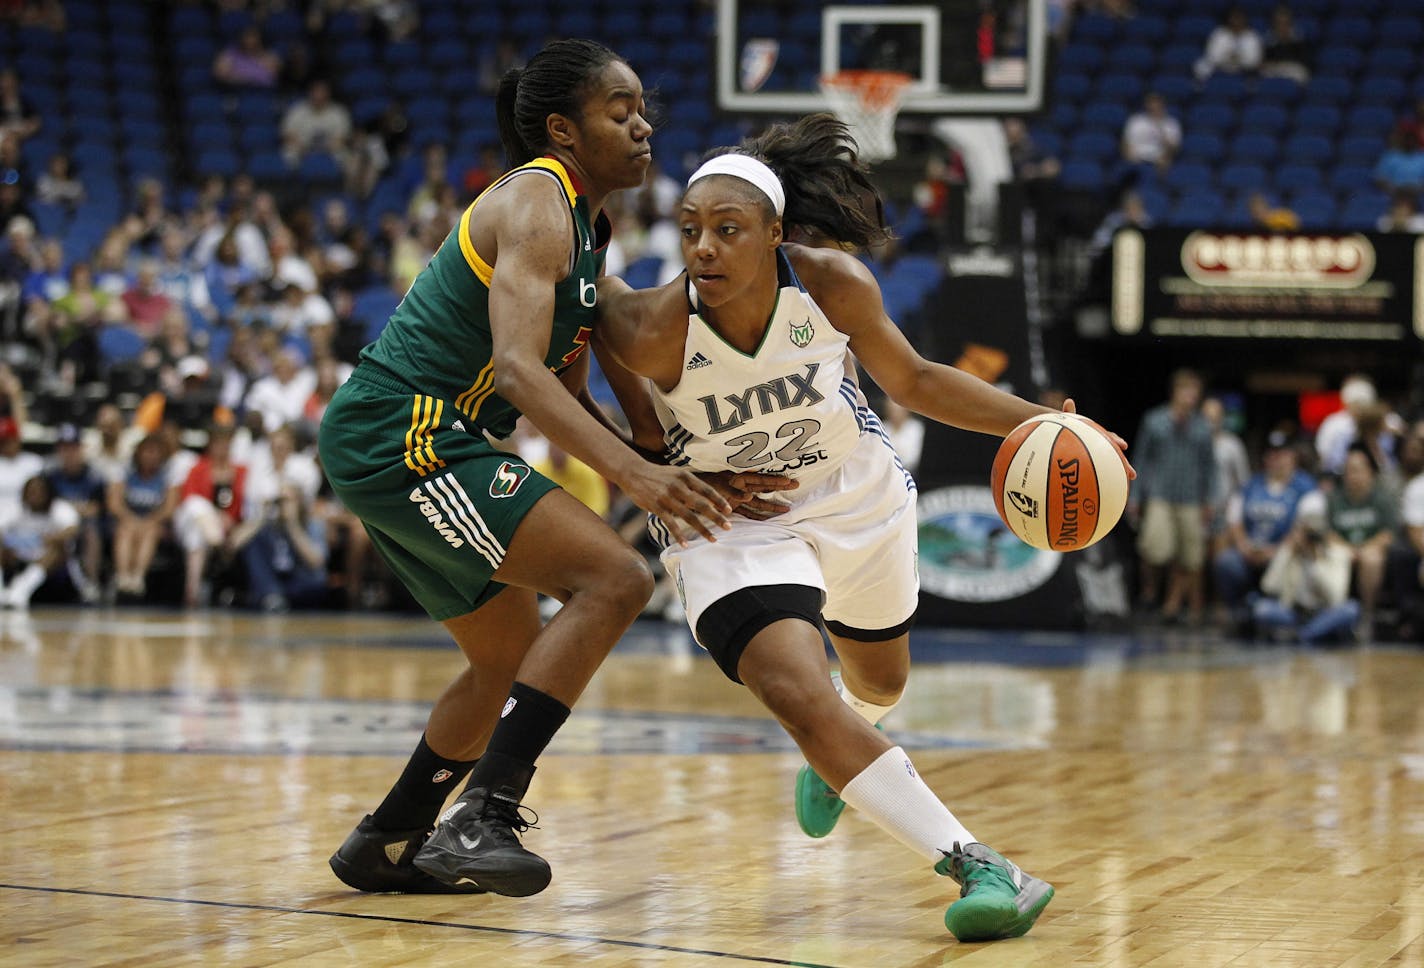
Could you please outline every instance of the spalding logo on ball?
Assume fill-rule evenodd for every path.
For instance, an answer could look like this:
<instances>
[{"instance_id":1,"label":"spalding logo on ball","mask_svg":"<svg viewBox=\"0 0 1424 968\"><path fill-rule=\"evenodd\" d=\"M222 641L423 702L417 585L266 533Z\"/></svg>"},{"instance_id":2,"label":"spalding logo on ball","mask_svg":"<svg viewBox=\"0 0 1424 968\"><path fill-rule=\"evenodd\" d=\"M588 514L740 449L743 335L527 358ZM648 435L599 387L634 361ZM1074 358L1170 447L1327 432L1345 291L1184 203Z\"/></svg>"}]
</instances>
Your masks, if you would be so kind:
<instances>
[{"instance_id":1,"label":"spalding logo on ball","mask_svg":"<svg viewBox=\"0 0 1424 968\"><path fill-rule=\"evenodd\" d=\"M1031 546L1045 550L1068 551L1084 549L1104 537L1117 524L1125 508L1129 489L1125 460L1103 429L1086 417L1062 412L1035 416L1023 422L1005 438L996 455L991 473L991 488L999 515L1015 535Z\"/></svg>"}]
</instances>

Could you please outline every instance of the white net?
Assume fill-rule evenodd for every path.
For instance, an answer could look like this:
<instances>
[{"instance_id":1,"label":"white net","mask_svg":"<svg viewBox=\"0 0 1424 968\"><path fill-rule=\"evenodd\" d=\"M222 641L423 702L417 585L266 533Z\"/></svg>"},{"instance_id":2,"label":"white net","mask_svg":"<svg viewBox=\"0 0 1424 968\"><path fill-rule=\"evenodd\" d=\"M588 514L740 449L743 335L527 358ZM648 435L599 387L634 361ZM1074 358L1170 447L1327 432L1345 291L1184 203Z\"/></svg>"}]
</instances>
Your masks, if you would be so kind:
<instances>
[{"instance_id":1,"label":"white net","mask_svg":"<svg viewBox=\"0 0 1424 968\"><path fill-rule=\"evenodd\" d=\"M861 158L869 163L895 157L894 123L905 92L912 80L909 74L888 71L848 70L821 78L820 87L835 114L845 123L856 140Z\"/></svg>"}]
</instances>

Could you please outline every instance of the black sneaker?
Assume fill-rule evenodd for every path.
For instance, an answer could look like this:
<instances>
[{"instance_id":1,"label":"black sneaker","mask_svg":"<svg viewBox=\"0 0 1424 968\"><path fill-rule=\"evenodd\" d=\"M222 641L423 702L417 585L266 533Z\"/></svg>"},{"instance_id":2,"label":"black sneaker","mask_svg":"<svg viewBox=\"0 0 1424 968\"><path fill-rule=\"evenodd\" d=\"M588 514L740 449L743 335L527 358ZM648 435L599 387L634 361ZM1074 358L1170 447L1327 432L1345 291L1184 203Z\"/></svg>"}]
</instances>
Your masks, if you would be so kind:
<instances>
[{"instance_id":1,"label":"black sneaker","mask_svg":"<svg viewBox=\"0 0 1424 968\"><path fill-rule=\"evenodd\" d=\"M551 870L547 862L521 845L518 834L530 828L537 819L526 821L520 815L519 791L501 784L492 791L482 787L467 790L442 815L435 830L413 859L414 866L446 884L474 883L485 890L501 895L521 897L539 893L551 882Z\"/></svg>"},{"instance_id":2,"label":"black sneaker","mask_svg":"<svg viewBox=\"0 0 1424 968\"><path fill-rule=\"evenodd\" d=\"M383 831L375 827L369 814L356 827L329 861L332 870L342 882L357 890L374 893L442 894L470 894L485 893L484 889L472 884L447 884L416 868L411 861L429 836L430 830Z\"/></svg>"}]
</instances>

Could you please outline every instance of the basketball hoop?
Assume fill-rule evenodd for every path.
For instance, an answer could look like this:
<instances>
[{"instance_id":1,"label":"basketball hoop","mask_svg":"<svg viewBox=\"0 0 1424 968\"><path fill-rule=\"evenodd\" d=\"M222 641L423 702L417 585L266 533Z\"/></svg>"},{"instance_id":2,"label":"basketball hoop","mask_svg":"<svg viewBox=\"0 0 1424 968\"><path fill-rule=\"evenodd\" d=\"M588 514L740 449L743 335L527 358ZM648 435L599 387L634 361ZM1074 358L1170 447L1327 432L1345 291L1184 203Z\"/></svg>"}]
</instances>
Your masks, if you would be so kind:
<instances>
[{"instance_id":1,"label":"basketball hoop","mask_svg":"<svg viewBox=\"0 0 1424 968\"><path fill-rule=\"evenodd\" d=\"M833 112L845 123L856 140L861 158L869 163L884 160L895 156L894 123L904 95L913 79L909 74L891 71L869 70L845 70L820 78L820 89L827 99Z\"/></svg>"}]
</instances>

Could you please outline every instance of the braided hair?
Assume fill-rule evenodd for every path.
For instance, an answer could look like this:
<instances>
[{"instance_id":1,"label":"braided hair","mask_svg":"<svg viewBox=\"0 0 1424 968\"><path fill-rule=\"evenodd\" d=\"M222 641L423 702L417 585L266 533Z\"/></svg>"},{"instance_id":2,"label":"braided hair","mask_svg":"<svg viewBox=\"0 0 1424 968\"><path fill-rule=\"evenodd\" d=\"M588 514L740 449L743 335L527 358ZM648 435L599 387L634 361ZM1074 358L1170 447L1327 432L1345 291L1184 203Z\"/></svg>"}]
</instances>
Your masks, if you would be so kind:
<instances>
[{"instance_id":1,"label":"braided hair","mask_svg":"<svg viewBox=\"0 0 1424 968\"><path fill-rule=\"evenodd\" d=\"M511 168L523 165L546 152L550 146L546 124L549 114L560 114L577 122L581 120L583 102L591 86L606 66L623 58L602 44L587 39L566 39L549 42L524 67L510 70L502 77L496 100L496 116L507 163Z\"/></svg>"}]
</instances>

